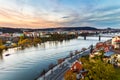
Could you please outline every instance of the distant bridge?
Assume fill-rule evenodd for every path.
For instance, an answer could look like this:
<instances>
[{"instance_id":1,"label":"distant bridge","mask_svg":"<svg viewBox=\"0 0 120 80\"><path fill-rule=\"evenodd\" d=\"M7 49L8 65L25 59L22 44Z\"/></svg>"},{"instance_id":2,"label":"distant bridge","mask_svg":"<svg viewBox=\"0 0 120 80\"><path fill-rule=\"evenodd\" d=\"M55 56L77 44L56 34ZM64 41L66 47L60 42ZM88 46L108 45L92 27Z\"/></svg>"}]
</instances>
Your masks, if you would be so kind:
<instances>
[{"instance_id":1,"label":"distant bridge","mask_svg":"<svg viewBox=\"0 0 120 80\"><path fill-rule=\"evenodd\" d=\"M79 35L85 39L83 40L86 40L88 36L89 37L98 37L98 40L101 41L101 37L110 37L111 38L115 36L120 36L120 33L109 33L105 34L95 34L89 35L85 34L87 35L83 34L85 35Z\"/></svg>"}]
</instances>

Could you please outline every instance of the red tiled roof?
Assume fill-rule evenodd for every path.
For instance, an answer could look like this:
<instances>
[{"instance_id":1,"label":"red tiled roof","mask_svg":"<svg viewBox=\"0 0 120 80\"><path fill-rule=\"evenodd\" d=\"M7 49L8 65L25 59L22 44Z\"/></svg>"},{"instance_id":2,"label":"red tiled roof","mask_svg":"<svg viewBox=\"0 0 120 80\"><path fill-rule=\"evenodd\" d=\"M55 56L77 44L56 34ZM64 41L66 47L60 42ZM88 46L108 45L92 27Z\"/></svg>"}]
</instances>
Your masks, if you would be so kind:
<instances>
[{"instance_id":1,"label":"red tiled roof","mask_svg":"<svg viewBox=\"0 0 120 80\"><path fill-rule=\"evenodd\" d=\"M79 61L75 61L77 62L74 62L71 68L72 71L74 71L78 72L82 70L82 65Z\"/></svg>"},{"instance_id":2,"label":"red tiled roof","mask_svg":"<svg viewBox=\"0 0 120 80\"><path fill-rule=\"evenodd\" d=\"M113 42L120 42L120 40L116 40Z\"/></svg>"}]
</instances>

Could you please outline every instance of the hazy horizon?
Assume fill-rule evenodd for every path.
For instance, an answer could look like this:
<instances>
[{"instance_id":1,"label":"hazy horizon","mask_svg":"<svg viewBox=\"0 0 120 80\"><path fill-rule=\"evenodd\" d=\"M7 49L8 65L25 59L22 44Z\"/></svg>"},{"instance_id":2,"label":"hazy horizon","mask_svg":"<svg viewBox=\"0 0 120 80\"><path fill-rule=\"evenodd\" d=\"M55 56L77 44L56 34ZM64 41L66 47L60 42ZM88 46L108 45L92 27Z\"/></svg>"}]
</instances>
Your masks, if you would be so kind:
<instances>
[{"instance_id":1,"label":"hazy horizon","mask_svg":"<svg viewBox=\"0 0 120 80\"><path fill-rule=\"evenodd\" d=\"M75 0L0 0L0 27L4 27L19 28L54 28L67 26L70 27L81 27L88 26L98 28L119 28L120 24L120 2L119 0L114 1L114 0Z\"/></svg>"}]
</instances>

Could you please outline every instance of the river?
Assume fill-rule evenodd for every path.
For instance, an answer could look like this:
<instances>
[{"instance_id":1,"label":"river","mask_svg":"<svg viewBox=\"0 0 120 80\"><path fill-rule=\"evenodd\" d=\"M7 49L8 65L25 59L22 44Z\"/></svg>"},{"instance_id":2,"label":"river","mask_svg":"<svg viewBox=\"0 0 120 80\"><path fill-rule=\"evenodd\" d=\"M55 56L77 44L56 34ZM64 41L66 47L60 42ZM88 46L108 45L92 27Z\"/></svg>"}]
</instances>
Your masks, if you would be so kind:
<instances>
[{"instance_id":1,"label":"river","mask_svg":"<svg viewBox=\"0 0 120 80\"><path fill-rule=\"evenodd\" d=\"M98 41L98 37L87 37L87 40L83 40L83 38L81 37L76 38L78 39L74 39L67 41L60 42L56 41L50 41L43 43L37 47L25 48L27 49L21 50L17 50L17 48L11 49L7 50L9 51L4 51L3 54L0 55L0 80L33 80L40 75L40 73L44 68L48 68L48 65L51 63L57 63L57 59L62 58L63 58L69 55L70 51L80 50L84 47L86 48L90 46L91 44L95 45ZM112 38L108 38L102 37L101 41L105 41ZM6 54L10 54L10 56L5 56Z\"/></svg>"}]
</instances>

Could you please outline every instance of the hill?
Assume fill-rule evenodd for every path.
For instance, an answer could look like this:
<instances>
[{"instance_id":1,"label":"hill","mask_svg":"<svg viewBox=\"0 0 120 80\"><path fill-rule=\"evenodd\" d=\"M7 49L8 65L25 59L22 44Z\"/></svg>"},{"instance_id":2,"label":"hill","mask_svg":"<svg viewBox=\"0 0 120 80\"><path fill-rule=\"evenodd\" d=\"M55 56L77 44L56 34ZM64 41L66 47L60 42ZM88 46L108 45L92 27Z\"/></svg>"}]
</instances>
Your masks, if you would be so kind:
<instances>
[{"instance_id":1,"label":"hill","mask_svg":"<svg viewBox=\"0 0 120 80\"><path fill-rule=\"evenodd\" d=\"M20 28L7 28L1 27L0 30L0 32L7 33L12 33L16 32L21 33L24 31L59 31L57 30L66 31L71 31L76 30L74 31L81 30L99 30L97 28L91 27L66 27L52 28L38 29L34 29Z\"/></svg>"}]
</instances>

